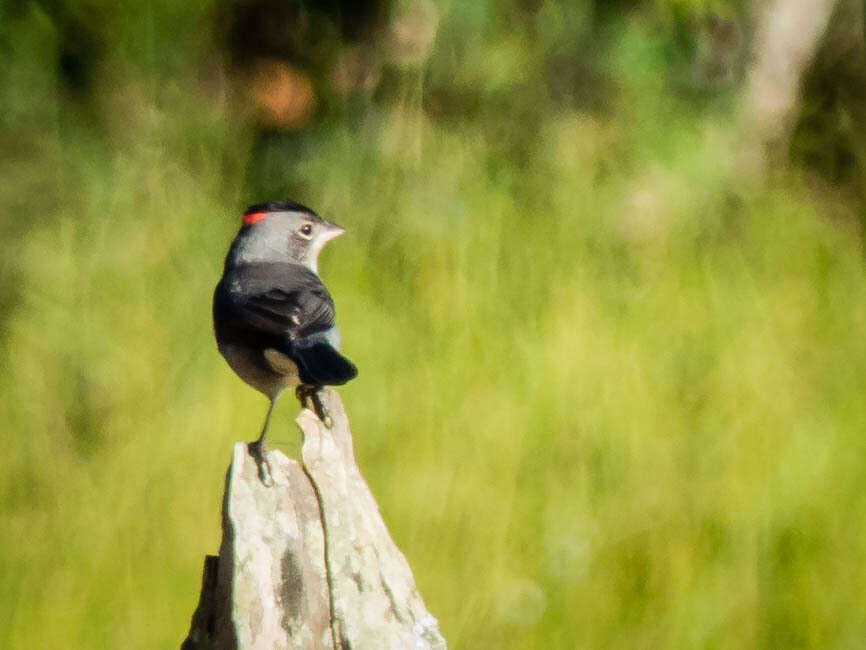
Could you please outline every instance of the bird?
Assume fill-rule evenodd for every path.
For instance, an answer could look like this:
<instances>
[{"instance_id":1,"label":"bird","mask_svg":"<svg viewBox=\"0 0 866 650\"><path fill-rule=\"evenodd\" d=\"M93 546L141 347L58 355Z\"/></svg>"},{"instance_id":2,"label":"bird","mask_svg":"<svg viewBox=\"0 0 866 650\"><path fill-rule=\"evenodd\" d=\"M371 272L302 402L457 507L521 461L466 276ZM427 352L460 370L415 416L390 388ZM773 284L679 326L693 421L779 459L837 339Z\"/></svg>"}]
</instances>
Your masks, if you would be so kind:
<instances>
[{"instance_id":1,"label":"bird","mask_svg":"<svg viewBox=\"0 0 866 650\"><path fill-rule=\"evenodd\" d=\"M259 476L264 484L273 484L271 468L267 459L265 438L276 401L284 389L293 388L303 408L311 402L318 418L329 428L333 423L319 395L322 387L344 384L357 376L357 367L339 352L340 334L336 327L334 302L318 275L317 260L324 245L345 232L344 228L321 217L308 207L294 201L282 200L252 205L243 212L241 228L231 244L225 260L223 274L214 291L213 304L214 331L218 349L234 372L246 383L266 396L270 402L259 438L247 446L257 463Z\"/></svg>"}]
</instances>

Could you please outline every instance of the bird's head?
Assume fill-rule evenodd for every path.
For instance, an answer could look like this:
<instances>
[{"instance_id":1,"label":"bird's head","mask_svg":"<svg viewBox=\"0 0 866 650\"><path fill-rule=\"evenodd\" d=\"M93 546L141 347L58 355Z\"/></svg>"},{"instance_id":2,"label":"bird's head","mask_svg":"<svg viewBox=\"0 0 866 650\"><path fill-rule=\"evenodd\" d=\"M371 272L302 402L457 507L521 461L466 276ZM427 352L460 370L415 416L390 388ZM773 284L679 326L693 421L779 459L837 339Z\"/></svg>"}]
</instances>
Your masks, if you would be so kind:
<instances>
[{"instance_id":1,"label":"bird's head","mask_svg":"<svg viewBox=\"0 0 866 650\"><path fill-rule=\"evenodd\" d=\"M326 243L346 232L341 226L323 219L312 210L300 204L290 201L275 201L251 206L244 212L242 225L229 254L229 262L236 264L259 262L289 262L304 265L316 273L318 255Z\"/></svg>"}]
</instances>

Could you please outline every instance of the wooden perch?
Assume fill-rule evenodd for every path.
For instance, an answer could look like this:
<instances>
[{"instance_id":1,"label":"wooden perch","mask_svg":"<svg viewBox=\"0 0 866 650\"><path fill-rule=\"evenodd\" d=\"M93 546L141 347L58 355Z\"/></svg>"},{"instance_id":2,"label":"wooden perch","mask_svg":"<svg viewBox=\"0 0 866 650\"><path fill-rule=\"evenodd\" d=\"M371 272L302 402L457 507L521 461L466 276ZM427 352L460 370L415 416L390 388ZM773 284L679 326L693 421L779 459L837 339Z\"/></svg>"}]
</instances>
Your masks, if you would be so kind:
<instances>
[{"instance_id":1,"label":"wooden perch","mask_svg":"<svg viewBox=\"0 0 866 650\"><path fill-rule=\"evenodd\" d=\"M300 463L275 450L268 453L275 485L266 488L259 479L256 465L244 443L236 443L227 476L223 508L223 536L219 556L206 556L200 601L182 650L227 649L372 649L445 649L436 619L425 609L407 562L390 537L374 499L356 466L347 416L336 392L327 389L322 396L334 422L330 430L309 410L303 410L296 420L303 433L302 459Z\"/></svg>"}]
</instances>

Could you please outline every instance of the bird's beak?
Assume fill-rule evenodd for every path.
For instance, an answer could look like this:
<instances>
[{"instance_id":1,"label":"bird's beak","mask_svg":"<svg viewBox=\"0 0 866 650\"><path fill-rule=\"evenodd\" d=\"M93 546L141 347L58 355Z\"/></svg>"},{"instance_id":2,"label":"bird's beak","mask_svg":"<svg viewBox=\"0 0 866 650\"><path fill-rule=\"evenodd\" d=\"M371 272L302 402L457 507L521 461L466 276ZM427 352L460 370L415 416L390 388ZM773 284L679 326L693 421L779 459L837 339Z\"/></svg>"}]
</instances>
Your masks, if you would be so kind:
<instances>
[{"instance_id":1,"label":"bird's beak","mask_svg":"<svg viewBox=\"0 0 866 650\"><path fill-rule=\"evenodd\" d=\"M345 229L337 224L327 221L325 221L325 230L323 236L325 242L329 241L345 233Z\"/></svg>"}]
</instances>

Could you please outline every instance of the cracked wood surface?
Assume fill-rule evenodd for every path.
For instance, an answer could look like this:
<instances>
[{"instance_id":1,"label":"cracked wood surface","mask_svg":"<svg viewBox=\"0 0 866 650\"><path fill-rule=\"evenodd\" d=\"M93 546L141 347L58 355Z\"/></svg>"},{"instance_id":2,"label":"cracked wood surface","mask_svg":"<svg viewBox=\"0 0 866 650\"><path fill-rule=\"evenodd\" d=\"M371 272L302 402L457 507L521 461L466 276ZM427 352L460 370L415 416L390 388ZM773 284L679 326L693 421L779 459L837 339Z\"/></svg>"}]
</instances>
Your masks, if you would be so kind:
<instances>
[{"instance_id":1,"label":"cracked wood surface","mask_svg":"<svg viewBox=\"0 0 866 650\"><path fill-rule=\"evenodd\" d=\"M266 488L258 479L256 466L244 443L236 443L227 478L223 509L223 538L219 558L206 558L201 598L182 650L211 648L268 649L445 649L436 619L427 611L415 585L408 563L389 535L375 501L357 467L347 418L337 392L326 390L322 396L334 422L330 430L311 412L305 409L296 420L304 436L300 463L275 450L268 453L275 484Z\"/></svg>"}]
</instances>

